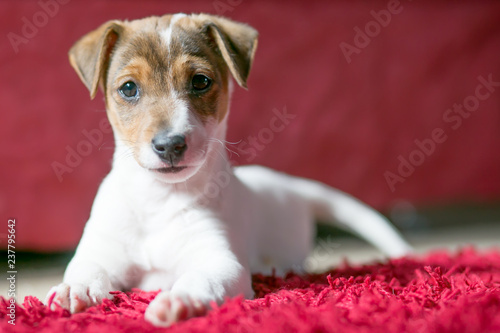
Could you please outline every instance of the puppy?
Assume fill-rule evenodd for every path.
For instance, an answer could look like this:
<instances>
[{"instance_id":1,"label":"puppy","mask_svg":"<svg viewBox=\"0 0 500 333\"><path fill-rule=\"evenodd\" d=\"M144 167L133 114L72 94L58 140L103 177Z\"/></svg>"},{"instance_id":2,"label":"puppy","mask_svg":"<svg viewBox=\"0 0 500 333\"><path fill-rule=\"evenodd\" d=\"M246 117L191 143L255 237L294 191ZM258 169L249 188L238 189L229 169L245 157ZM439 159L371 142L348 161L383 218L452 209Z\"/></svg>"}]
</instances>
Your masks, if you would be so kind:
<instances>
[{"instance_id":1,"label":"puppy","mask_svg":"<svg viewBox=\"0 0 500 333\"><path fill-rule=\"evenodd\" d=\"M225 298L240 295L252 299L251 272L269 273L275 267L279 273L299 266L308 255L313 243L315 219L330 221L359 235L390 256L402 256L411 249L407 244L381 215L346 194L314 181L293 177L258 166L231 168L224 146L232 84L230 76L245 89L257 44L257 31L247 25L216 16L176 14L131 21L110 21L84 36L69 51L70 62L94 99L99 85L104 93L108 117L114 131L116 146L112 169L100 186L80 243L65 273L63 283L52 288L47 297L73 313L81 311L110 297L110 291L136 287L146 290L162 290L146 309L145 318L155 325L166 326L183 319L203 314L212 300L220 304Z\"/></svg>"}]
</instances>

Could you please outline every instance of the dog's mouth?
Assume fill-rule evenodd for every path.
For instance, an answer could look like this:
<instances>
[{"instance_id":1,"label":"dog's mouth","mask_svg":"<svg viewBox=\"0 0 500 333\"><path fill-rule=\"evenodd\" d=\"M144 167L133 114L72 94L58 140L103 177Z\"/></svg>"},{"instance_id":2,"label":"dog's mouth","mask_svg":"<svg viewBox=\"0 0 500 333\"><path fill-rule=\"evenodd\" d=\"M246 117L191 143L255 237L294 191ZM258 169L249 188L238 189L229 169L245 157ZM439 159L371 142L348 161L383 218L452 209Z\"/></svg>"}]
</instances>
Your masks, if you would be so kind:
<instances>
[{"instance_id":1,"label":"dog's mouth","mask_svg":"<svg viewBox=\"0 0 500 333\"><path fill-rule=\"evenodd\" d=\"M171 167L166 167L154 169L151 170L153 171L164 174L174 173L178 173L187 168L187 166L169 166Z\"/></svg>"}]
</instances>

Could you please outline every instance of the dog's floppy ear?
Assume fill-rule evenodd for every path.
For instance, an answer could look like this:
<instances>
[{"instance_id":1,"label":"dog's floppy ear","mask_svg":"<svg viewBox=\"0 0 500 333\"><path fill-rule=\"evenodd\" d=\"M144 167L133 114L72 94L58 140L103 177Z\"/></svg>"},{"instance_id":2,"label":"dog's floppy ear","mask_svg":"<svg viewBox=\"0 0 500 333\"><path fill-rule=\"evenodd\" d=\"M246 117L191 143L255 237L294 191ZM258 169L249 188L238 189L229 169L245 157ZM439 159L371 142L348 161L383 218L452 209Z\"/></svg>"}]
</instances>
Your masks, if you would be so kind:
<instances>
[{"instance_id":1,"label":"dog's floppy ear","mask_svg":"<svg viewBox=\"0 0 500 333\"><path fill-rule=\"evenodd\" d=\"M106 76L110 55L117 40L120 34L124 29L120 21L109 21L93 31L85 35L73 45L69 52L69 59L72 66L75 70L80 78L89 90L92 100L95 96L100 82L105 84L104 80Z\"/></svg>"},{"instance_id":2,"label":"dog's floppy ear","mask_svg":"<svg viewBox=\"0 0 500 333\"><path fill-rule=\"evenodd\" d=\"M204 15L207 19L206 25L207 31L214 40L222 56L233 76L241 87L247 88L247 81L257 46L258 32L253 28L248 25L230 20L225 18L209 15Z\"/></svg>"}]
</instances>

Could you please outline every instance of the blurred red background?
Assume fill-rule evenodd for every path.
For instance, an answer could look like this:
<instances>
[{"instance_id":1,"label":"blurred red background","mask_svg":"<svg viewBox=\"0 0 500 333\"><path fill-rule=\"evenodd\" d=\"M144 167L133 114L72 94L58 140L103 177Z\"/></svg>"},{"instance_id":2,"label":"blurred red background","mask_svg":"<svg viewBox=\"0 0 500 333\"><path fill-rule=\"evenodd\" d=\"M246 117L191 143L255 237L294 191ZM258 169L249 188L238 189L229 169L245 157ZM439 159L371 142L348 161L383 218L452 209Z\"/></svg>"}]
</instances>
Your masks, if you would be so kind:
<instances>
[{"instance_id":1,"label":"blurred red background","mask_svg":"<svg viewBox=\"0 0 500 333\"><path fill-rule=\"evenodd\" d=\"M468 202L491 202L500 199L500 83L484 84L483 80L500 82L500 3L493 1L467 2L437 1L267 1L233 0L199 1L90 1L67 0L17 1L0 1L1 102L0 143L0 215L5 222L1 240L5 246L8 218L17 218L17 249L45 251L71 250L76 246L89 213L97 187L110 168L113 144L112 136L106 128L103 98L101 93L91 102L88 92L68 63L67 51L78 38L109 19L131 19L177 12L205 12L222 15L251 24L260 31L260 40L247 91L237 88L233 96L227 141L239 142L230 148L240 154L231 156L235 164L258 163L290 173L320 180L354 195L380 210L387 210L402 199L418 206ZM282 131L271 131L270 122L276 114L286 112L292 116ZM94 133L94 143L85 133ZM453 111L465 103L460 112Z\"/></svg>"}]
</instances>

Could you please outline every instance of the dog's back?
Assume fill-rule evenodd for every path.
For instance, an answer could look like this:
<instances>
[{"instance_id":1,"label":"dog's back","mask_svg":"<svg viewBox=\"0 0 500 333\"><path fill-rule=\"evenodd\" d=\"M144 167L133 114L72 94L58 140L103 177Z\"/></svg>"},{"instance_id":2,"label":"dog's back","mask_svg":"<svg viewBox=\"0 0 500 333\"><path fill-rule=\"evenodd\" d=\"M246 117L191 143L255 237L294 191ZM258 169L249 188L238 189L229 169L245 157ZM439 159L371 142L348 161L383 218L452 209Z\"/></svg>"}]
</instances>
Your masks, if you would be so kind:
<instances>
[{"instance_id":1,"label":"dog's back","mask_svg":"<svg viewBox=\"0 0 500 333\"><path fill-rule=\"evenodd\" d=\"M274 253L284 254L284 258L269 261L283 269L292 267L297 268L301 263L300 258L305 259L311 248L314 232L314 223L319 221L329 223L353 233L368 241L388 255L393 257L401 256L410 252L411 248L383 216L356 199L343 192L316 181L292 176L260 166L246 166L235 168L235 175L251 192L257 198L254 199L258 206L253 207L258 217L254 220L260 228L261 235L259 239L267 241L258 247L264 250L269 248Z\"/></svg>"}]
</instances>

